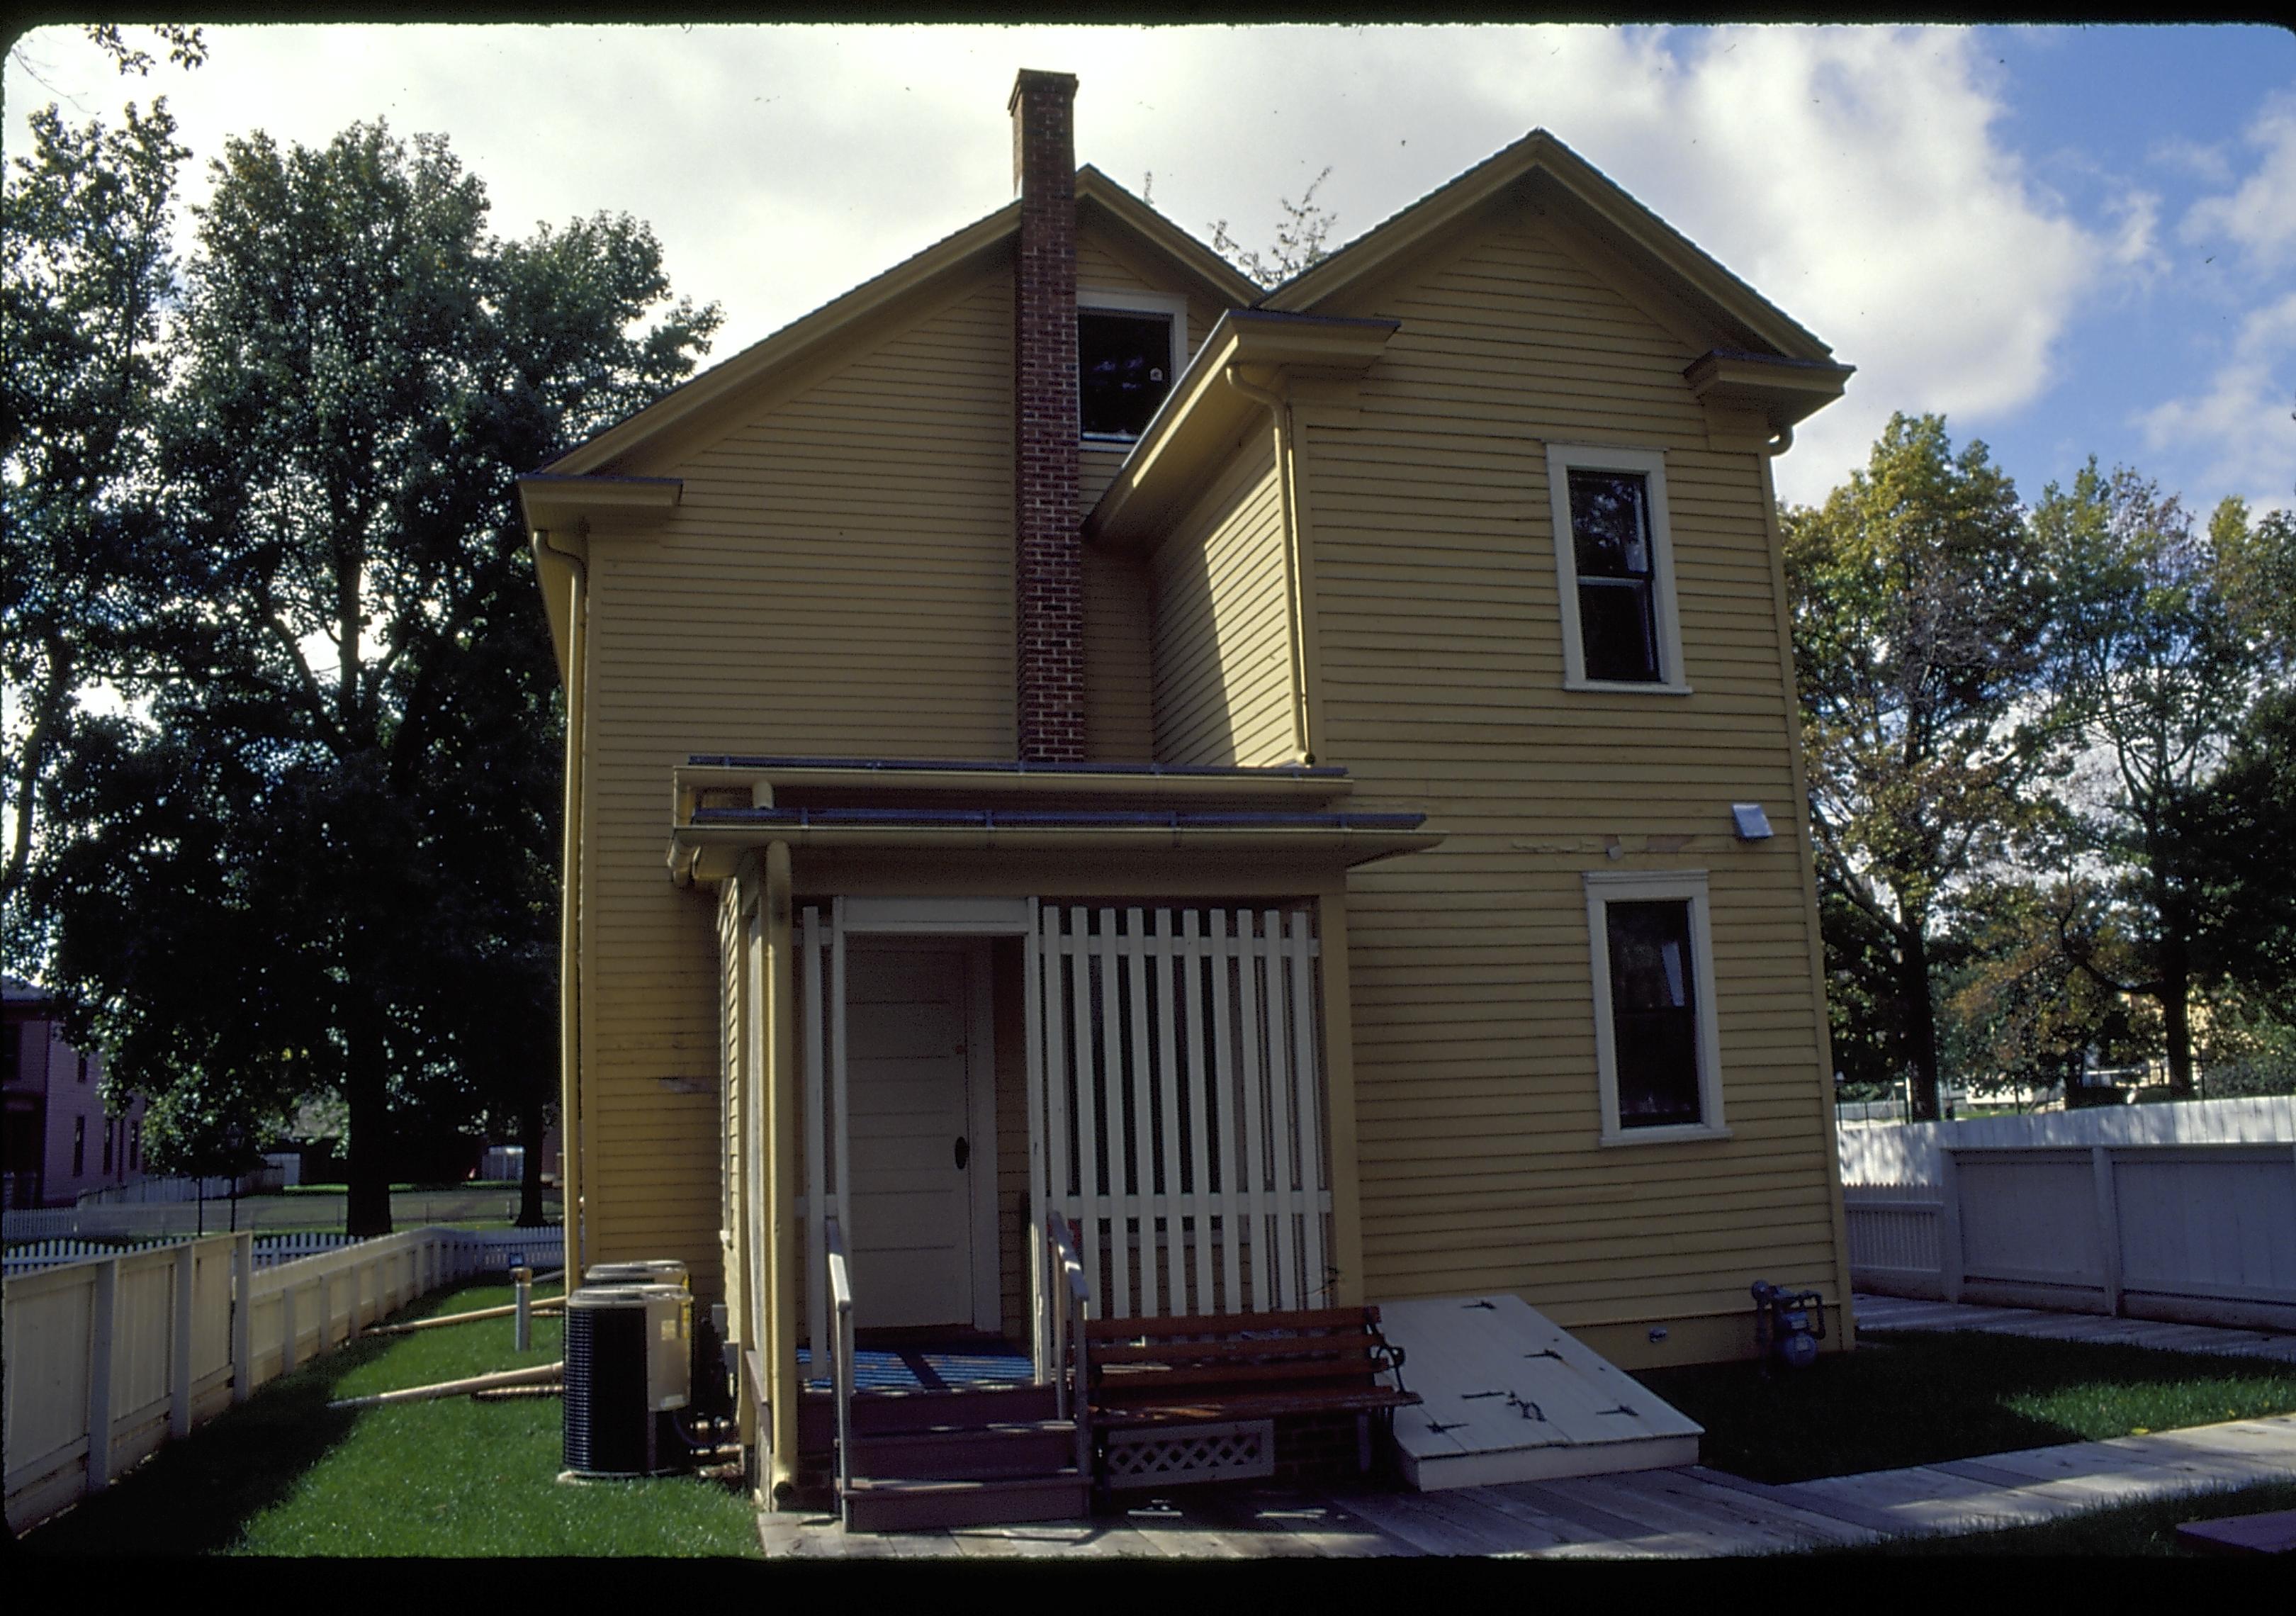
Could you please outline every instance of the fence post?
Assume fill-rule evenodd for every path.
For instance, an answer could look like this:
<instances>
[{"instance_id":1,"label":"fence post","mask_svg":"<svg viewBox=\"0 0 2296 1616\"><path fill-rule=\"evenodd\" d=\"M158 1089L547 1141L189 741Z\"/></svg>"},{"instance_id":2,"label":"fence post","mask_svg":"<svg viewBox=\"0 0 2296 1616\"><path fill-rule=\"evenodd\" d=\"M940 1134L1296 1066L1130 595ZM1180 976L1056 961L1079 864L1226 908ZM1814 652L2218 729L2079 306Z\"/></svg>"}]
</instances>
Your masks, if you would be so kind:
<instances>
[{"instance_id":1,"label":"fence post","mask_svg":"<svg viewBox=\"0 0 2296 1616\"><path fill-rule=\"evenodd\" d=\"M197 1243L189 1243L178 1247L175 1265L174 1333L172 1341L170 1436L179 1440L191 1431L193 1413L193 1339L195 1324L194 1294Z\"/></svg>"},{"instance_id":2,"label":"fence post","mask_svg":"<svg viewBox=\"0 0 2296 1616\"><path fill-rule=\"evenodd\" d=\"M246 1402L253 1388L252 1320L253 1236L252 1230L238 1234L234 1243L232 1303L232 1323L233 1403Z\"/></svg>"},{"instance_id":3,"label":"fence post","mask_svg":"<svg viewBox=\"0 0 2296 1616\"><path fill-rule=\"evenodd\" d=\"M1964 1277L1957 1163L1955 1149L1940 1141L1938 1147L1939 1176L1941 1205L1940 1220L1940 1281L1945 1300L1951 1304L1959 1302Z\"/></svg>"},{"instance_id":4,"label":"fence post","mask_svg":"<svg viewBox=\"0 0 2296 1616\"><path fill-rule=\"evenodd\" d=\"M281 1287L282 1319L282 1356L280 1374L283 1378L294 1370L297 1355L297 1328L294 1300L296 1287L291 1280Z\"/></svg>"},{"instance_id":5,"label":"fence post","mask_svg":"<svg viewBox=\"0 0 2296 1616\"><path fill-rule=\"evenodd\" d=\"M2122 1259L2112 1150L2101 1143L2091 1147L2103 1285L2108 1316L2119 1316L2121 1310Z\"/></svg>"},{"instance_id":6,"label":"fence post","mask_svg":"<svg viewBox=\"0 0 2296 1616\"><path fill-rule=\"evenodd\" d=\"M111 1258L94 1264L94 1291L89 1334L88 1446L86 1465L86 1492L92 1494L108 1484L111 1442L113 1338L116 1317L119 1258Z\"/></svg>"}]
</instances>

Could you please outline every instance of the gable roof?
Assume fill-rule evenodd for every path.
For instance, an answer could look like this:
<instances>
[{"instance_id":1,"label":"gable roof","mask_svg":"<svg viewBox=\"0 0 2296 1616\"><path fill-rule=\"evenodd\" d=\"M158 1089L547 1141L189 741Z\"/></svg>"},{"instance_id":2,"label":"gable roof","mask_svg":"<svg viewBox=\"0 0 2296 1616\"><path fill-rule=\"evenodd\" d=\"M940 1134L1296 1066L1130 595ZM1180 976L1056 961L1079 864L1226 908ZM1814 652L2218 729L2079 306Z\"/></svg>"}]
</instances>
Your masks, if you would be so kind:
<instances>
[{"instance_id":1,"label":"gable roof","mask_svg":"<svg viewBox=\"0 0 2296 1616\"><path fill-rule=\"evenodd\" d=\"M1348 289L1364 284L1423 244L1518 186L1642 271L1730 340L1718 346L1795 360L1826 361L1832 349L1545 129L1538 128L1395 215L1267 294L1258 307L1305 313Z\"/></svg>"},{"instance_id":2,"label":"gable roof","mask_svg":"<svg viewBox=\"0 0 2296 1616\"><path fill-rule=\"evenodd\" d=\"M651 406L586 440L540 471L558 477L593 473L624 462L662 437L771 377L827 351L891 305L957 269L1004 247L1019 231L1020 202L1016 200L937 242L684 383ZM1118 231L1133 236L1217 299L1248 307L1263 291L1210 248L1088 163L1076 173L1076 198L1080 214L1090 209Z\"/></svg>"}]
</instances>

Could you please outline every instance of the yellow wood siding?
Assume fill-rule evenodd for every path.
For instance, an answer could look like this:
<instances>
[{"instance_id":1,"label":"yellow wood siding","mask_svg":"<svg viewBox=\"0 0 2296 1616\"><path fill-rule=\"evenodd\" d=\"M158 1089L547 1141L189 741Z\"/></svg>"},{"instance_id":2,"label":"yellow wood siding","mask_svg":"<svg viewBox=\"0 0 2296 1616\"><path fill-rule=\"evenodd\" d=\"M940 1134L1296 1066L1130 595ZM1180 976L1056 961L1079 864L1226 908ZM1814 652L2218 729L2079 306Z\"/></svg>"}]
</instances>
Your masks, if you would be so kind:
<instances>
[{"instance_id":1,"label":"yellow wood siding","mask_svg":"<svg viewBox=\"0 0 2296 1616\"><path fill-rule=\"evenodd\" d=\"M1388 315L1403 326L1362 389L1360 415L1301 407L1320 641L1318 683L1326 758L1353 771L1357 806L1423 806L1445 846L1354 874L1349 886L1366 1292L1376 1298L1515 1289L1568 1325L1745 1312L1754 1276L1836 1287L1818 1039L1823 1015L1804 919L1800 824L1759 459L1709 448L1705 417L1679 373L1697 352L1610 289L1529 218L1502 216L1328 313ZM1587 912L1581 872L1708 871L1727 1139L1602 1147ZM1565 691L1545 447L1549 441L1664 450L1688 696ZM1781 833L1767 844L1739 844L1730 833L1729 803L1761 800Z\"/></svg>"},{"instance_id":2,"label":"yellow wood siding","mask_svg":"<svg viewBox=\"0 0 2296 1616\"><path fill-rule=\"evenodd\" d=\"M1291 636L1281 500L1270 431L1261 430L1248 439L1151 561L1154 589L1153 730L1159 760L1188 764L1254 766L1296 760Z\"/></svg>"},{"instance_id":3,"label":"yellow wood siding","mask_svg":"<svg viewBox=\"0 0 2296 1616\"><path fill-rule=\"evenodd\" d=\"M1152 678L1152 605L1147 568L1136 557L1086 547L1082 557L1085 661L1086 758L1092 761L1144 762L1155 757Z\"/></svg>"},{"instance_id":4,"label":"yellow wood siding","mask_svg":"<svg viewBox=\"0 0 2296 1616\"><path fill-rule=\"evenodd\" d=\"M684 479L684 498L659 538L594 541L590 573L591 670L586 755L584 1058L589 1255L592 1260L668 1255L686 1259L705 1288L717 1284L719 1153L718 959L709 897L673 888L664 861L671 769L697 751L1004 759L1013 756L1010 268L1000 263L905 328L890 331L827 380L725 434L663 473Z\"/></svg>"}]
</instances>

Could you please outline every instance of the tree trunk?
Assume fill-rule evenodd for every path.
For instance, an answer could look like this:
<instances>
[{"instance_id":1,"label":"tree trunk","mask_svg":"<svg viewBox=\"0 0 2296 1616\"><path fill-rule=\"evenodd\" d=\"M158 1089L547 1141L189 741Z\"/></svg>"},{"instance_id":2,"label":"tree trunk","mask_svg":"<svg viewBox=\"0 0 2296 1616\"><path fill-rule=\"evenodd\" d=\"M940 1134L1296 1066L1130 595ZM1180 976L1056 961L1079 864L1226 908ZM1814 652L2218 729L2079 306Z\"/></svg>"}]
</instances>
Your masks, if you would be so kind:
<instances>
[{"instance_id":1,"label":"tree trunk","mask_svg":"<svg viewBox=\"0 0 2296 1616\"><path fill-rule=\"evenodd\" d=\"M2188 947L2181 934L2163 941L2160 992L2171 1100L2188 1100L2194 1097L2194 1089L2189 1004L2191 970Z\"/></svg>"},{"instance_id":2,"label":"tree trunk","mask_svg":"<svg viewBox=\"0 0 2296 1616\"><path fill-rule=\"evenodd\" d=\"M391 1165L386 1054L381 1029L372 1005L355 996L346 1031L348 1035L347 1101L350 1119L347 1170L347 1233L362 1238L392 1233L390 1184Z\"/></svg>"},{"instance_id":3,"label":"tree trunk","mask_svg":"<svg viewBox=\"0 0 2296 1616\"><path fill-rule=\"evenodd\" d=\"M1909 1120L1931 1121L1940 1119L1938 1047L1923 925L1919 915L1909 915L1910 926L1898 936L1898 989L1909 1062Z\"/></svg>"}]
</instances>

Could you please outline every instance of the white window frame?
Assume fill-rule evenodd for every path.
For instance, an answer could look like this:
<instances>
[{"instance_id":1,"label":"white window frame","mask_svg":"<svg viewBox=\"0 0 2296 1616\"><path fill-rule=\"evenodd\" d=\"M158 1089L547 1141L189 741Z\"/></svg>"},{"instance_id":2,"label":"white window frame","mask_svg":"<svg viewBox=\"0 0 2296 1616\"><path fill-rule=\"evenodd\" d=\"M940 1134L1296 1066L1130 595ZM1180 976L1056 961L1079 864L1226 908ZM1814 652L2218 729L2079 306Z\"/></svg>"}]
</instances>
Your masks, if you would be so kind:
<instances>
[{"instance_id":1,"label":"white window frame","mask_svg":"<svg viewBox=\"0 0 2296 1616\"><path fill-rule=\"evenodd\" d=\"M1176 387L1189 354L1186 298L1182 294L1078 286L1077 295L1078 314L1099 312L1123 314L1160 314L1168 316L1171 341L1167 401L1170 396L1169 388ZM1079 418L1079 441L1092 447L1129 446L1138 440L1134 436L1083 432Z\"/></svg>"},{"instance_id":2,"label":"white window frame","mask_svg":"<svg viewBox=\"0 0 2296 1616\"><path fill-rule=\"evenodd\" d=\"M1598 1084L1602 1112L1600 1143L1604 1145L1630 1145L1731 1136L1724 1121L1718 995L1709 916L1708 876L1706 871L1643 872L1584 872L1592 972ZM1614 1026L1611 992L1607 908L1611 902L1688 900L1693 961L1701 1117L1699 1123L1645 1128L1622 1128L1620 1116Z\"/></svg>"},{"instance_id":3,"label":"white window frame","mask_svg":"<svg viewBox=\"0 0 2296 1616\"><path fill-rule=\"evenodd\" d=\"M1566 689L1680 695L1690 694L1682 653L1663 452L1622 447L1552 444L1547 447L1547 472L1557 570ZM1653 562L1652 576L1660 678L1656 681L1598 680L1586 677L1568 476L1572 470L1639 473L1645 479Z\"/></svg>"}]
</instances>

